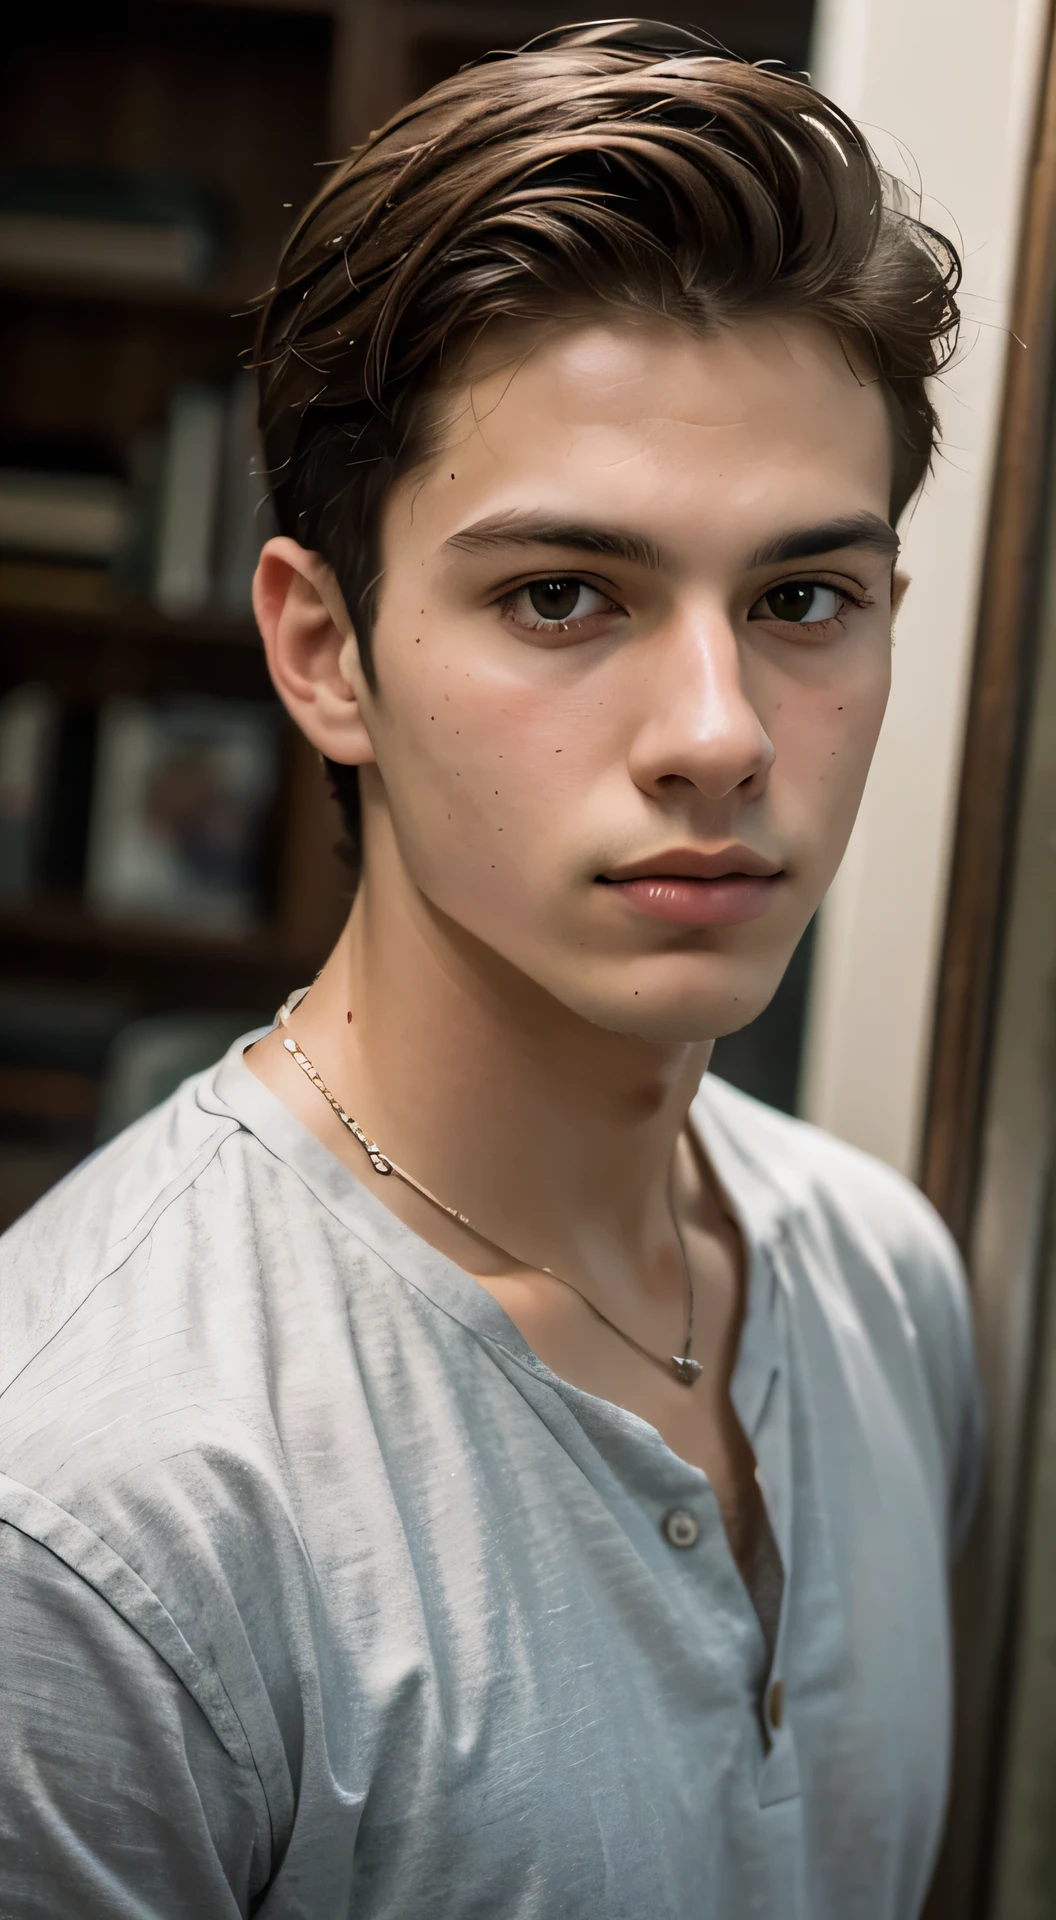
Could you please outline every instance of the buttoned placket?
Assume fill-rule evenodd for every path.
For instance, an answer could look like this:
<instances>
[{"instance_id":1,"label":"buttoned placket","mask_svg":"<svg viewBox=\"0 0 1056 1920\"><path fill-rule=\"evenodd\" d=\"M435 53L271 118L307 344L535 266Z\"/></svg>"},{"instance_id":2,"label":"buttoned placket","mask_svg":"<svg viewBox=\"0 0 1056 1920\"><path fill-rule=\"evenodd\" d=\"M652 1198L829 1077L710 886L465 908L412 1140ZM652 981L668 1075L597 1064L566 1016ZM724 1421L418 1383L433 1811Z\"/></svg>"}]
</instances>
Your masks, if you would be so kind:
<instances>
[{"instance_id":1,"label":"buttoned placket","mask_svg":"<svg viewBox=\"0 0 1056 1920\"><path fill-rule=\"evenodd\" d=\"M752 1241L745 1232L749 1266L745 1317L731 1391L736 1412L755 1455L758 1484L782 1564L783 1586L773 1656L758 1697L761 1738L758 1783L760 1803L768 1806L795 1796L800 1791L793 1733L787 1710L785 1669L792 1565L792 1476L786 1303L779 1259L773 1246ZM704 1526L718 1516L701 1512L699 1503L685 1498L658 1511L659 1530L668 1547L690 1568ZM738 1572L738 1584L761 1639L762 1631L749 1595ZM779 1244L787 1228L777 1222L772 1237Z\"/></svg>"}]
</instances>

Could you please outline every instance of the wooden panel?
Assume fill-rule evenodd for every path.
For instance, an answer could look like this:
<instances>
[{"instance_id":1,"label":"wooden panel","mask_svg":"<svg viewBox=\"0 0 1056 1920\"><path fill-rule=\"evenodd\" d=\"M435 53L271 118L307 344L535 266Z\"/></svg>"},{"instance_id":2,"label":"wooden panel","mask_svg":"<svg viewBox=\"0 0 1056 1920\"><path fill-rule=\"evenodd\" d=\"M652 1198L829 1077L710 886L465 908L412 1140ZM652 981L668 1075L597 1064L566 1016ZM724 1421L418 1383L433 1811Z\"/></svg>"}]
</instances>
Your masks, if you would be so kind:
<instances>
[{"instance_id":1,"label":"wooden panel","mask_svg":"<svg viewBox=\"0 0 1056 1920\"><path fill-rule=\"evenodd\" d=\"M770 58L800 65L806 58L813 11L811 0L705 0L671 9L669 17L677 24L695 29L733 52L749 59ZM411 37L446 38L493 46L516 46L539 32L559 27L580 17L559 0L536 5L517 3L497 7L492 0L403 0L404 31Z\"/></svg>"},{"instance_id":2,"label":"wooden panel","mask_svg":"<svg viewBox=\"0 0 1056 1920\"><path fill-rule=\"evenodd\" d=\"M1026 196L1020 268L1009 348L1003 415L980 603L981 611L971 689L944 949L939 976L934 1049L923 1149L922 1185L965 1249L971 1230L994 1003L1001 959L1005 904L1020 786L1023 720L1032 679L1049 457L1056 330L1056 78L1051 27L1035 157Z\"/></svg>"},{"instance_id":3,"label":"wooden panel","mask_svg":"<svg viewBox=\"0 0 1056 1920\"><path fill-rule=\"evenodd\" d=\"M497 47L511 48L576 17L562 1L496 6L492 0L435 0L360 0L340 7L334 93L334 125L340 149L367 137L404 103L470 61ZM719 0L706 4L678 7L676 20L714 38L722 47L749 59L771 58L798 69L806 62L813 8L810 0Z\"/></svg>"}]
</instances>

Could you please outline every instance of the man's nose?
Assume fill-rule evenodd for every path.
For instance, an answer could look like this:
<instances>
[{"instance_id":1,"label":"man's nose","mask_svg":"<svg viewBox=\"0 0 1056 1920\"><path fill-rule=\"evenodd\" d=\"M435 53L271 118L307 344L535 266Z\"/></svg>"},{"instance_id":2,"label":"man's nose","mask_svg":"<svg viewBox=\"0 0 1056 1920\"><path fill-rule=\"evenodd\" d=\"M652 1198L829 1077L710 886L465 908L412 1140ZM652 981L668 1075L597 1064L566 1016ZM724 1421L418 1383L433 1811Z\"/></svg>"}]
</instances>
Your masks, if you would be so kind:
<instances>
[{"instance_id":1,"label":"man's nose","mask_svg":"<svg viewBox=\"0 0 1056 1920\"><path fill-rule=\"evenodd\" d=\"M655 653L630 758L631 775L641 790L656 795L674 780L688 782L710 800L720 800L741 788L746 799L760 796L776 753L744 684L741 648L729 618L719 610L695 611L653 636Z\"/></svg>"}]
</instances>

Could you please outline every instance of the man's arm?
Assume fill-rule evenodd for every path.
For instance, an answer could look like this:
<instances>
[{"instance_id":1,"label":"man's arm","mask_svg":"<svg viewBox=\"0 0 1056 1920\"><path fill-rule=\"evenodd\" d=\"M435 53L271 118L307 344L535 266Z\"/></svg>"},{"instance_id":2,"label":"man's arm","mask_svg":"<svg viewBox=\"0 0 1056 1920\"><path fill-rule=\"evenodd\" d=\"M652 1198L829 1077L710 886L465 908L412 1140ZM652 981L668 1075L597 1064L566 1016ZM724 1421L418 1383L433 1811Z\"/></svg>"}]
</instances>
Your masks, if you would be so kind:
<instances>
[{"instance_id":1,"label":"man's arm","mask_svg":"<svg viewBox=\"0 0 1056 1920\"><path fill-rule=\"evenodd\" d=\"M49 1550L9 1525L0 1524L0 1913L4 1920L54 1920L61 1914L84 1920L177 1920L195 1912L217 1920L245 1915L267 1877L271 1826L257 1774L233 1761L177 1677L115 1610Z\"/></svg>"}]
</instances>

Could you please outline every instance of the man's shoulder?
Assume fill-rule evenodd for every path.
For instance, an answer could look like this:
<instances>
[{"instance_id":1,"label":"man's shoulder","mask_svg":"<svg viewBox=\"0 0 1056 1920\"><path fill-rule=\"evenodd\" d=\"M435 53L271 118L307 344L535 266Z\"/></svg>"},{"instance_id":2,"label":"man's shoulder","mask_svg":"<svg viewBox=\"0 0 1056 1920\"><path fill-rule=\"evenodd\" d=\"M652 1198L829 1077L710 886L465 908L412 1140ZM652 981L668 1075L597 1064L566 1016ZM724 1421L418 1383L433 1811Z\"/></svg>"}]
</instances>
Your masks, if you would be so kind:
<instances>
[{"instance_id":1,"label":"man's shoulder","mask_svg":"<svg viewBox=\"0 0 1056 1920\"><path fill-rule=\"evenodd\" d=\"M134 1622L155 1596L178 1615L184 1578L180 1528L193 1532L203 1556L227 1554L239 1593L251 1584L250 1568L276 1534L268 1515L284 1510L284 1443L270 1399L282 1326L276 1331L268 1277L285 1264L267 1251L286 1200L272 1155L214 1089L218 1070L208 1070L96 1154L0 1240L0 1517L42 1542Z\"/></svg>"},{"instance_id":2,"label":"man's shoulder","mask_svg":"<svg viewBox=\"0 0 1056 1920\"><path fill-rule=\"evenodd\" d=\"M741 1160L780 1195L791 1215L811 1216L842 1243L851 1238L866 1258L871 1251L884 1257L912 1282L914 1276L960 1295L964 1272L954 1240L933 1206L910 1180L887 1163L808 1122L773 1108L709 1074L699 1096Z\"/></svg>"},{"instance_id":3,"label":"man's shoulder","mask_svg":"<svg viewBox=\"0 0 1056 1920\"><path fill-rule=\"evenodd\" d=\"M247 1701L273 1772L284 1764L265 1689L289 1690L295 1625L281 1613L288 1589L280 1589L251 1649L244 1624L265 1567L284 1565L292 1592L302 1562L270 1392L275 1380L261 1273L261 1195L276 1188L274 1164L260 1142L215 1093L210 1069L89 1159L0 1239L0 1526L7 1572L17 1565L21 1597L60 1595L62 1644L91 1665L107 1642L99 1623L118 1616L129 1634L112 1640L124 1665L144 1674L162 1711L167 1701L163 1668L189 1695L230 1757L248 1769ZM162 1665L143 1664L146 1648Z\"/></svg>"}]
</instances>

